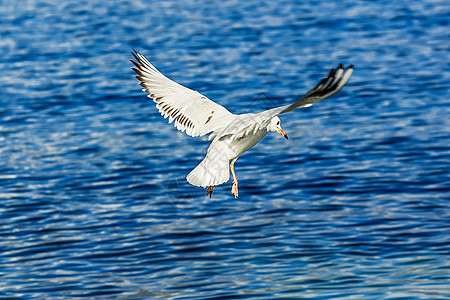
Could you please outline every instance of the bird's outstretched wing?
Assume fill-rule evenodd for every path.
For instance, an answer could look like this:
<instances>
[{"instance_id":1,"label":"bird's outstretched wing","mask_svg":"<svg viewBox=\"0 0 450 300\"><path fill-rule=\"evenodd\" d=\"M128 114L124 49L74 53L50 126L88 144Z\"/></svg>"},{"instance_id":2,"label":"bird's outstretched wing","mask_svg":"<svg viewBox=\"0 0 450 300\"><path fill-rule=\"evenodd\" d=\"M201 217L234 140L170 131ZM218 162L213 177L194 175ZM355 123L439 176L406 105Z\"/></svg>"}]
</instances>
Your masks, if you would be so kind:
<instances>
[{"instance_id":1,"label":"bird's outstretched wing","mask_svg":"<svg viewBox=\"0 0 450 300\"><path fill-rule=\"evenodd\" d=\"M183 86L166 77L160 72L140 53L134 51L132 54L136 61L131 60L135 67L131 69L137 73L135 77L139 80L144 92L149 93L148 97L152 98L155 103L158 110L164 118L169 118L169 124L175 120L174 126L179 130L191 136L202 136L208 133L216 131L221 131L228 122L222 122L235 116L225 108L197 92Z\"/></svg>"},{"instance_id":2,"label":"bird's outstretched wing","mask_svg":"<svg viewBox=\"0 0 450 300\"><path fill-rule=\"evenodd\" d=\"M283 106L271 109L267 111L260 113L267 118L272 118L278 115L289 112L295 109L306 107L309 107L315 103L316 103L330 97L336 93L343 88L348 81L352 74L353 70L353 65L351 65L344 70L343 64L339 64L339 66L335 69L330 70L329 75L321 80L316 86L308 92L296 102L290 105Z\"/></svg>"}]
</instances>

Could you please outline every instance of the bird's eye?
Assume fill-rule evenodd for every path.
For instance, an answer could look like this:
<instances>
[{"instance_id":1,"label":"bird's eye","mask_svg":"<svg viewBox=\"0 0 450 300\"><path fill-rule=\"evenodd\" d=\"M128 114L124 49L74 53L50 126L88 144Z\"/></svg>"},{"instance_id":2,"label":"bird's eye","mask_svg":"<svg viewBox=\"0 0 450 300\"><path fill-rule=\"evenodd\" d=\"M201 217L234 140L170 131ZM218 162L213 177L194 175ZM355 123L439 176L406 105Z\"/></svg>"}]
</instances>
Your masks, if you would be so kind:
<instances>
[{"instance_id":1,"label":"bird's eye","mask_svg":"<svg viewBox=\"0 0 450 300\"><path fill-rule=\"evenodd\" d=\"M278 125L280 124L280 121L279 121L275 124Z\"/></svg>"}]
</instances>

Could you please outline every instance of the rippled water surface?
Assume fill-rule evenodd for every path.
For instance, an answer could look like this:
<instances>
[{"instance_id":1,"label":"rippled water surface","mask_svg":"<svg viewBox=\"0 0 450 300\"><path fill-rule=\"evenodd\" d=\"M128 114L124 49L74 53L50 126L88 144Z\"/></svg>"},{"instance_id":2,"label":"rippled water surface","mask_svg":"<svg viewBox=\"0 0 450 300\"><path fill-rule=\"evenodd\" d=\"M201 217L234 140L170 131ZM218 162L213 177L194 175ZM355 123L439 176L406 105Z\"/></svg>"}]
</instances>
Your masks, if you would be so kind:
<instances>
[{"instance_id":1,"label":"rippled water surface","mask_svg":"<svg viewBox=\"0 0 450 300\"><path fill-rule=\"evenodd\" d=\"M252 1L7 1L0 3L0 299L450 299L450 68L449 1ZM209 143L205 139L187 137L161 118L132 75L130 49L141 51L166 75L224 105L234 113L254 112L293 102L340 62L355 65L355 71L348 85L334 97L307 109L297 110L281 117L289 141L276 134L270 134L235 163L241 194L236 201L230 193L231 182L216 188L211 199L205 197L205 190L191 186L183 179L203 157Z\"/></svg>"}]
</instances>

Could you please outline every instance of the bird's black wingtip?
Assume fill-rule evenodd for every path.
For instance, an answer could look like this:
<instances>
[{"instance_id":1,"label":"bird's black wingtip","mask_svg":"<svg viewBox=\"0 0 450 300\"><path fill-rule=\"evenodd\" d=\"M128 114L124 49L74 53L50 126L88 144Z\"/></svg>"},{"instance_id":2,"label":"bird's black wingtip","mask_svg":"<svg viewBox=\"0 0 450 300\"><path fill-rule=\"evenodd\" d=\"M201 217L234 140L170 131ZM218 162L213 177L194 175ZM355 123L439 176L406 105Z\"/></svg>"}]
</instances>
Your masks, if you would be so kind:
<instances>
[{"instance_id":1,"label":"bird's black wingtip","mask_svg":"<svg viewBox=\"0 0 450 300\"><path fill-rule=\"evenodd\" d=\"M133 51L131 53L136 61L139 62L140 62L139 54L133 47ZM137 65L133 60L130 60L136 67Z\"/></svg>"},{"instance_id":2,"label":"bird's black wingtip","mask_svg":"<svg viewBox=\"0 0 450 300\"><path fill-rule=\"evenodd\" d=\"M331 69L329 73L328 78L333 77L334 77L336 73L336 69Z\"/></svg>"}]
</instances>

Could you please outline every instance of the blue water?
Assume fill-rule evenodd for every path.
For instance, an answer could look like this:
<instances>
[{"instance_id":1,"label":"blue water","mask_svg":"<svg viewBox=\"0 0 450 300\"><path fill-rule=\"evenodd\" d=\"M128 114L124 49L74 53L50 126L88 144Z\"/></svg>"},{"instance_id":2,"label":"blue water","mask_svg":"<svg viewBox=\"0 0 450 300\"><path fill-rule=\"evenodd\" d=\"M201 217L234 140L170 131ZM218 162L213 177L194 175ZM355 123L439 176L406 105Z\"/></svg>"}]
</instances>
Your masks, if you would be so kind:
<instances>
[{"instance_id":1,"label":"blue water","mask_svg":"<svg viewBox=\"0 0 450 300\"><path fill-rule=\"evenodd\" d=\"M0 3L0 299L450 299L450 6L448 1L321 1L257 0L235 1L62 1L7 0ZM231 182L216 188L211 199L205 197L205 190L191 186L183 179L203 157L209 143L205 139L187 137L161 118L132 75L130 49L141 51L165 74L183 84L197 90L236 113L254 112L293 102L339 63L356 65L349 84L335 96L307 109L297 110L281 117L289 141L276 134L269 135L236 162L241 197L235 200L231 193Z\"/></svg>"}]
</instances>

